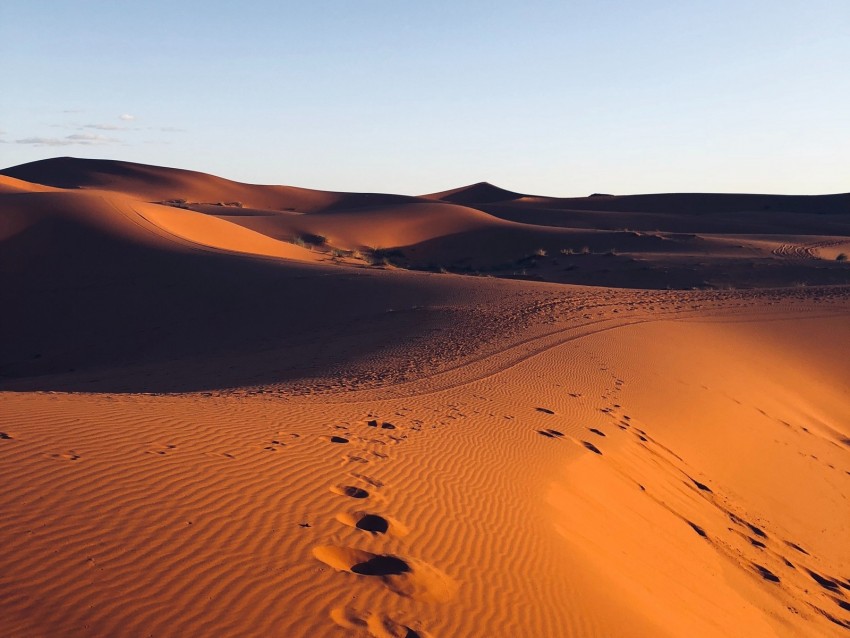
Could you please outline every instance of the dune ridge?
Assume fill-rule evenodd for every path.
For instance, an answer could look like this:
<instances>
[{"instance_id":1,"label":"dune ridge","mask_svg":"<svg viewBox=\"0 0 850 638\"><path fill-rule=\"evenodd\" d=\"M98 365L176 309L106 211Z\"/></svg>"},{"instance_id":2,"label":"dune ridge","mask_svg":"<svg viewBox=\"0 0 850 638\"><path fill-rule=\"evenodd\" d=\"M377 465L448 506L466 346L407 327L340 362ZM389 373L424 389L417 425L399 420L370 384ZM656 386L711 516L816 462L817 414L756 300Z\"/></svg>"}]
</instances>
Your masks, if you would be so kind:
<instances>
[{"instance_id":1,"label":"dune ridge","mask_svg":"<svg viewBox=\"0 0 850 638\"><path fill-rule=\"evenodd\" d=\"M746 210L763 196L596 196L582 204L512 193L484 183L422 197L344 194L242 184L187 171L117 162L60 158L0 171L0 295L7 338L0 347L0 559L0 604L7 636L157 635L421 637L470 636L844 636L850 628L850 511L846 506L850 485L850 287L841 254L849 244L842 196L789 200L777 215ZM618 230L618 224L641 217L671 224L658 230Z\"/></svg>"}]
</instances>

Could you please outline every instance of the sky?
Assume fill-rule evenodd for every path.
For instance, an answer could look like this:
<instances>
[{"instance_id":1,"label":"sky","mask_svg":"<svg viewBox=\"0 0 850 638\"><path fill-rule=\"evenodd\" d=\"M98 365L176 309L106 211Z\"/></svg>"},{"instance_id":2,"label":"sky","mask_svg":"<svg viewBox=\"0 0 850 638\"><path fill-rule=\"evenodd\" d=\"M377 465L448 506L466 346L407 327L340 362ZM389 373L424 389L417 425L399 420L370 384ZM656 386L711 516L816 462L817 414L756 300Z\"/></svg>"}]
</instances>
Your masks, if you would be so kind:
<instances>
[{"instance_id":1,"label":"sky","mask_svg":"<svg viewBox=\"0 0 850 638\"><path fill-rule=\"evenodd\" d=\"M0 56L4 89L0 93L0 167L58 156L105 158L192 169L242 181L336 190L424 194L485 180L524 193L571 197L590 193L709 192L832 193L850 191L850 0L720 0L452 1L368 0L232 1L1 0L0 5Z\"/></svg>"}]
</instances>

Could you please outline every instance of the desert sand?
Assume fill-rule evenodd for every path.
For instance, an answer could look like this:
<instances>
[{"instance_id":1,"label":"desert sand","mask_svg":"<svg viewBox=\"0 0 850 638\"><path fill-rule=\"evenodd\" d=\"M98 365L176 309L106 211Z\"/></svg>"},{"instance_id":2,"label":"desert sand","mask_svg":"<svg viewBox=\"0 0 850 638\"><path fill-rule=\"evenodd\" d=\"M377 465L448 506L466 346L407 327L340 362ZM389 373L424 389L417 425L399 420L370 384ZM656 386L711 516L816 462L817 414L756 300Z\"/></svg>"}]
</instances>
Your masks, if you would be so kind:
<instances>
[{"instance_id":1,"label":"desert sand","mask_svg":"<svg viewBox=\"0 0 850 638\"><path fill-rule=\"evenodd\" d=\"M683 194L557 198L520 194L483 183L420 196L344 193L238 183L201 173L115 161L56 158L0 170L0 294L4 333L0 355L0 607L7 636L553 637L666 636L847 636L850 620L850 263L850 194L811 196Z\"/></svg>"}]
</instances>

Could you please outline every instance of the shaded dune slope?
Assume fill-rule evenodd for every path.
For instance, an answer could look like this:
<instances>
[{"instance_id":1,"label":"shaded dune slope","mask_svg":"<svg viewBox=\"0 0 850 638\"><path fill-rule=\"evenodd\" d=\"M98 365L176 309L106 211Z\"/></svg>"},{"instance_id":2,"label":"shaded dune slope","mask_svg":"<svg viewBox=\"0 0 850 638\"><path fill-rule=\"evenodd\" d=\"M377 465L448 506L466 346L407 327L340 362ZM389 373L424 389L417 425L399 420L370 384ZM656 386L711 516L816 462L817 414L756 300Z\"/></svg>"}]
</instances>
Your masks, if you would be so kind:
<instances>
[{"instance_id":1,"label":"shaded dune slope","mask_svg":"<svg viewBox=\"0 0 850 638\"><path fill-rule=\"evenodd\" d=\"M470 185L423 196L427 198L462 204L481 204L519 200L528 196L501 188L487 182L481 182Z\"/></svg>"},{"instance_id":2,"label":"shaded dune slope","mask_svg":"<svg viewBox=\"0 0 850 638\"><path fill-rule=\"evenodd\" d=\"M449 317L480 315L483 300L524 290L531 279L542 293L550 285L570 283L638 288L753 287L847 283L850 269L835 258L850 247L847 235L793 235L731 233L701 234L545 225L526 220L507 220L473 206L436 199L526 202L530 198L483 183L423 198L330 193L278 186L246 185L199 173L120 162L58 158L6 169L0 179L0 295L8 328L20 338L4 341L0 358L0 381L6 388L99 387L106 378L110 389L200 390L213 384L250 385L321 374L407 342L409 350ZM489 313L489 324L500 329L516 321L510 314ZM427 353L458 348L460 340L424 346ZM165 364L188 371L171 377L155 374ZM848 216L837 212L816 215L838 225ZM316 348L312 345L332 338L338 347ZM150 202L184 199L177 207ZM613 207L609 197L587 198ZM785 201L815 201L819 198L779 198ZM398 326L382 336L379 326ZM474 343L489 339L483 331ZM474 278L452 274L489 275Z\"/></svg>"},{"instance_id":3,"label":"shaded dune slope","mask_svg":"<svg viewBox=\"0 0 850 638\"><path fill-rule=\"evenodd\" d=\"M315 263L319 254L201 213L148 204L107 193L91 192L21 193L5 196L0 221L0 269L4 327L17 338L3 340L0 366L5 387L22 377L32 377L34 385L44 387L43 375L65 375L131 364L152 369L179 361L197 374L136 380L131 385L175 389L204 388L216 383L239 385L286 377L295 368L339 364L387 344L371 328L396 317L388 313L406 310L395 323L408 326L395 337L401 341L428 329L429 320L439 312L421 310L423 306L464 294L470 286L461 281L447 284L425 275L413 276ZM314 357L297 352L323 335L338 334L341 326L349 326L350 338ZM267 360L264 366L215 365L226 356L249 359L259 353Z\"/></svg>"}]
</instances>

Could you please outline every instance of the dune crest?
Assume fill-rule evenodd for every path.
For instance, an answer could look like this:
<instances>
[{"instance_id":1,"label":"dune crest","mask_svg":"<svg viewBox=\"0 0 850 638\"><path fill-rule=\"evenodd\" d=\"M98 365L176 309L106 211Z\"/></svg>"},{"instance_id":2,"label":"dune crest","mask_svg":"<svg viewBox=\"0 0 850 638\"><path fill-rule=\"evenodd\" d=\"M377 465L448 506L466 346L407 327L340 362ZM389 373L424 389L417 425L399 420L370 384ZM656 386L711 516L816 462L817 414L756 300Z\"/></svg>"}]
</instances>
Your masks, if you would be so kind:
<instances>
[{"instance_id":1,"label":"dune crest","mask_svg":"<svg viewBox=\"0 0 850 638\"><path fill-rule=\"evenodd\" d=\"M784 199L731 195L601 196L569 200L526 196L482 184L424 197L329 192L242 184L198 173L119 162L56 158L0 171L0 301L6 338L0 342L0 597L5 636L353 636L364 638L462 636L600 638L608 636L844 636L850 628L850 378L850 266L840 257L850 246L850 218L843 195Z\"/></svg>"}]
</instances>

